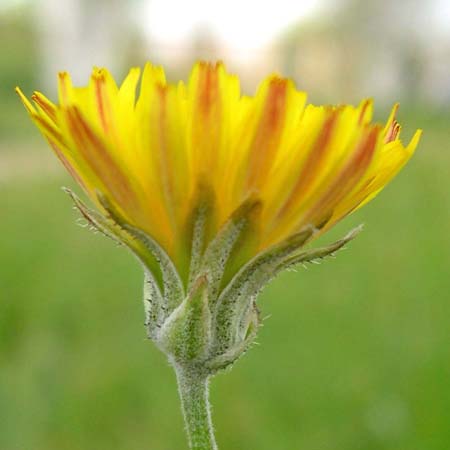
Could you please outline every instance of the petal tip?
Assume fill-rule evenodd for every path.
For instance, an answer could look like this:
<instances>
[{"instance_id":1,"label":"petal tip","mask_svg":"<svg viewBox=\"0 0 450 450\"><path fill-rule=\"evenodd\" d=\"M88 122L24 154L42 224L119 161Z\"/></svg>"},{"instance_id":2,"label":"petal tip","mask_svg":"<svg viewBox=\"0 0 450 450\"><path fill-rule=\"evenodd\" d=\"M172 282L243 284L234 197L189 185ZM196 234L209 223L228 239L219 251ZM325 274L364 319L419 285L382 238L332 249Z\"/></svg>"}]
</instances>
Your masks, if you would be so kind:
<instances>
[{"instance_id":1,"label":"petal tip","mask_svg":"<svg viewBox=\"0 0 450 450\"><path fill-rule=\"evenodd\" d=\"M30 115L32 115L36 114L36 111L32 104L24 94L20 88L21 87L16 86L15 89L16 94L17 94L25 107Z\"/></svg>"}]
</instances>

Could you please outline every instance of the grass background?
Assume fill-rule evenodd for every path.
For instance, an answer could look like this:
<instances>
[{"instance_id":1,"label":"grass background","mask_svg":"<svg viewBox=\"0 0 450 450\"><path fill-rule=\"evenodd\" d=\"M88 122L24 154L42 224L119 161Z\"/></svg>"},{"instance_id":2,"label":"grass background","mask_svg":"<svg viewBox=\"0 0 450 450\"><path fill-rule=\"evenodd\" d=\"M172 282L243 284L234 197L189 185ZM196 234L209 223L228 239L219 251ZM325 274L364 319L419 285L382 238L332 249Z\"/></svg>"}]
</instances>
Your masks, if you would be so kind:
<instances>
[{"instance_id":1,"label":"grass background","mask_svg":"<svg viewBox=\"0 0 450 450\"><path fill-rule=\"evenodd\" d=\"M229 373L218 376L212 382L213 415L221 448L237 450L448 450L450 441L450 276L449 114L411 113L401 115L400 121L425 128L423 140L416 155L402 174L373 202L342 223L321 241L331 241L363 221L366 230L335 259L305 271L284 273L263 292L259 303L267 319L255 347ZM72 183L55 161L46 162L50 152L41 142L2 149L2 173L7 175L0 185L0 450L176 450L186 448L174 377L165 359L145 337L141 292L142 272L131 256L107 240L75 225L76 214L59 186ZM36 170L26 171L31 160Z\"/></svg>"}]
</instances>

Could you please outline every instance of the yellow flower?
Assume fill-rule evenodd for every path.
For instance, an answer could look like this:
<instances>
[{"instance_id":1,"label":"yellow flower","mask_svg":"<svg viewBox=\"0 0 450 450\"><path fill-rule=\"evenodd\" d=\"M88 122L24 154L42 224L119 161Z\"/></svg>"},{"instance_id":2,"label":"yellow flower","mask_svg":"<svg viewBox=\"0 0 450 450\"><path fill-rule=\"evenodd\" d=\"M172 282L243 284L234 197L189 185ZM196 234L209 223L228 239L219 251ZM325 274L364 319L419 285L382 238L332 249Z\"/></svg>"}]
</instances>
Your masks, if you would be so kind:
<instances>
[{"instance_id":1,"label":"yellow flower","mask_svg":"<svg viewBox=\"0 0 450 450\"><path fill-rule=\"evenodd\" d=\"M406 147L400 140L400 127L395 118L396 105L385 125L372 124L372 101L366 99L358 106L316 106L306 103L306 93L296 90L292 81L272 75L263 80L254 97L241 95L238 77L226 72L224 65L200 62L195 65L187 83L172 84L167 82L162 68L146 64L139 84L140 68L132 68L119 88L107 69L94 69L87 87L73 87L69 73L59 73L59 102L54 104L38 91L32 95L33 105L17 90L33 120L67 169L103 214L108 215L105 202L127 223L148 234L166 250L186 283L188 270L193 215L204 198L209 197L208 222L208 241L214 236L231 215L245 202L252 204L252 225L237 261L244 261L310 226L315 229L314 238L370 200L393 178L414 152L420 136L419 130Z\"/></svg>"},{"instance_id":2,"label":"yellow flower","mask_svg":"<svg viewBox=\"0 0 450 450\"><path fill-rule=\"evenodd\" d=\"M30 115L64 165L94 203L100 213L90 209L71 193L77 207L91 225L131 249L144 267L144 301L148 335L167 356L176 371L190 447L194 449L216 449L208 400L208 381L210 376L232 365L252 345L261 322L256 300L263 286L279 272L294 265L320 259L338 250L355 235L355 231L333 244L322 248L305 250L304 246L344 217L369 201L389 182L412 155L420 138L419 130L405 147L399 139L400 127L395 118L396 105L384 126L371 123L372 102L366 99L358 106L315 106L306 104L306 94L296 90L291 81L272 74L262 82L254 97L242 96L237 76L228 74L223 65L200 62L194 66L188 83L167 84L162 68L146 64L136 96L141 70L133 68L119 88L107 70L95 68L87 87L74 88L67 73L59 74L59 101L56 105L37 91L32 96L33 104L18 90Z\"/></svg>"}]
</instances>

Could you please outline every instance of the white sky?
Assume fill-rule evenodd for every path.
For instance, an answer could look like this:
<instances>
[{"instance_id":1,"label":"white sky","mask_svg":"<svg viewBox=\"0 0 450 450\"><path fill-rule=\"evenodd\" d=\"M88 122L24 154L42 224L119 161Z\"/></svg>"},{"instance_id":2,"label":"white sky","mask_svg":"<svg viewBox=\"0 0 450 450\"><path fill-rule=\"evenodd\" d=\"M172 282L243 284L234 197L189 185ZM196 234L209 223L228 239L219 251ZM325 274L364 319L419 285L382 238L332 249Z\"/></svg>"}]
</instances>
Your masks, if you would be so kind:
<instances>
[{"instance_id":1,"label":"white sky","mask_svg":"<svg viewBox=\"0 0 450 450\"><path fill-rule=\"evenodd\" d=\"M437 0L434 9L435 19L442 32L450 36L450 0Z\"/></svg>"},{"instance_id":2,"label":"white sky","mask_svg":"<svg viewBox=\"0 0 450 450\"><path fill-rule=\"evenodd\" d=\"M239 48L245 50L261 48L289 25L315 12L321 4L321 0L274 0L270 1L244 0L224 0L220 1L204 0L149 0L142 18L142 24L149 37L162 44L172 44L179 43L190 36L195 29L202 28L213 31L215 36L223 41L227 46Z\"/></svg>"}]
</instances>

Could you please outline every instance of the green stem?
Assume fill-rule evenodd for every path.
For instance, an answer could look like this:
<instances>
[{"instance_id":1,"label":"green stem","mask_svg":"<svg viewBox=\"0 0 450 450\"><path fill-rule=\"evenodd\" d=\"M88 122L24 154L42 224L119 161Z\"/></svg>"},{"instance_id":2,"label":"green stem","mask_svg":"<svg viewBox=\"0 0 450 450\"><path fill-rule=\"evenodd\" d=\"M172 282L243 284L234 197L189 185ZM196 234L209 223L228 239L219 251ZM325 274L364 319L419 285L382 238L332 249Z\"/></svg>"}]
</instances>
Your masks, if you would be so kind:
<instances>
[{"instance_id":1,"label":"green stem","mask_svg":"<svg viewBox=\"0 0 450 450\"><path fill-rule=\"evenodd\" d=\"M218 450L214 435L209 402L209 383L208 376L201 374L194 370L187 370L177 367L176 371L179 393L181 400L184 419L190 447L191 450Z\"/></svg>"}]
</instances>

